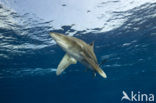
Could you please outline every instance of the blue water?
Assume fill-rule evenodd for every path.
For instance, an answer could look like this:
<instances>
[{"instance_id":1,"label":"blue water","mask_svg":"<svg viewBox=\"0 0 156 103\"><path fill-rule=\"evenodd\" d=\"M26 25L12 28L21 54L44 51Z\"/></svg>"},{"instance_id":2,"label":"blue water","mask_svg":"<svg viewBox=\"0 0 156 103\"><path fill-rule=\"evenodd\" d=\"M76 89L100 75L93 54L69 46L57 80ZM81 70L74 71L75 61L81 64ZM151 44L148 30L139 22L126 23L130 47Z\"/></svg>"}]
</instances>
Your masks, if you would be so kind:
<instances>
[{"instance_id":1,"label":"blue water","mask_svg":"<svg viewBox=\"0 0 156 103\"><path fill-rule=\"evenodd\" d=\"M3 7L3 5L0 5L0 23L5 24L0 26L0 103L123 103L129 103L129 101L121 101L121 97L123 96L122 91L126 91L128 93L131 91L146 93L152 93L156 95L156 14L156 3L152 4L145 4L128 11L126 11L132 14L124 17L128 19L124 23L124 24L117 28L107 32L90 32L87 30L79 31L72 28L73 25L65 25L60 28L62 29L55 29L52 27L53 21L44 22L40 19L34 17L29 14L19 15L17 13ZM61 76L55 76L56 68L64 54L63 50L59 46L54 43L49 35L50 31L66 34L75 32L74 37L80 38L88 43L95 41L95 45L94 50L99 62L107 58L107 62L101 66L109 77L105 79L100 76L94 77L91 72L85 72L85 67L79 63L75 65L71 65ZM99 31L103 28L94 28L93 31ZM17 20L17 23L10 20L10 18ZM4 11L8 15L3 15Z\"/></svg>"}]
</instances>

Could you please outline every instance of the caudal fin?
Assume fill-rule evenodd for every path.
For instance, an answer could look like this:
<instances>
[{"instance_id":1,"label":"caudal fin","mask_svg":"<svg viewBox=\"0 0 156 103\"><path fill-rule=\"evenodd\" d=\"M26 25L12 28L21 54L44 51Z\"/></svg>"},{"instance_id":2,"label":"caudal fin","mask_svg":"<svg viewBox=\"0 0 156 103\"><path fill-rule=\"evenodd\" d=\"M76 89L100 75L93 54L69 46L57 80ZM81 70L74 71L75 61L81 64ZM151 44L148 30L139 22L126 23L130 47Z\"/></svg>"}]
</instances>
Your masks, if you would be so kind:
<instances>
[{"instance_id":1,"label":"caudal fin","mask_svg":"<svg viewBox=\"0 0 156 103\"><path fill-rule=\"evenodd\" d=\"M107 76L105 72L99 67L95 70L104 78L107 78Z\"/></svg>"}]
</instances>

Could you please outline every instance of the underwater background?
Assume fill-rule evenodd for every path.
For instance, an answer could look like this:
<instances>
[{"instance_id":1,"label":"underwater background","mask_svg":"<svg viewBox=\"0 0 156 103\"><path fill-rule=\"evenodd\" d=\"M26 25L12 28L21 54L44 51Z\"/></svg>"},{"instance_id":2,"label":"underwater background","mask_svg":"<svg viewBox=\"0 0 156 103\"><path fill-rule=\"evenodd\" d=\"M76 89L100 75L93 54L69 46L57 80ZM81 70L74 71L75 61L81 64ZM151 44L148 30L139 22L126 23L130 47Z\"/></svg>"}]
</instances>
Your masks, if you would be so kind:
<instances>
[{"instance_id":1,"label":"underwater background","mask_svg":"<svg viewBox=\"0 0 156 103\"><path fill-rule=\"evenodd\" d=\"M65 0L51 1L47 0L43 1L32 0L23 1L25 0L0 0L0 103L130 103L127 100L121 101L123 90L129 95L131 91L149 94L151 93L156 95L156 0L100 0L95 1L83 0L78 1L68 0L70 1ZM85 72L85 68L82 64L78 63L75 65L71 65L61 76L56 76L56 69L58 65L65 53L55 42L49 35L49 32L56 32L61 33L79 38L88 43L95 41L94 50L99 63L105 59L108 61L100 67L107 73L107 78L105 79L98 75L94 78L91 72Z\"/></svg>"}]
</instances>

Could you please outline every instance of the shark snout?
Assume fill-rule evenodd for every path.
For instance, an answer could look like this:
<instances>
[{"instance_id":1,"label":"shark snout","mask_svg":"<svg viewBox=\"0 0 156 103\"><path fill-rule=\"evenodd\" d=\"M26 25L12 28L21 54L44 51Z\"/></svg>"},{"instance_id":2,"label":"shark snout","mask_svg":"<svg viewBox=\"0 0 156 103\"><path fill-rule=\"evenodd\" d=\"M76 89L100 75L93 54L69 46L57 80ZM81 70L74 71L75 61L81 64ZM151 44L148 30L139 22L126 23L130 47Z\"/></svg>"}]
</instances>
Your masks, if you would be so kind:
<instances>
[{"instance_id":1,"label":"shark snout","mask_svg":"<svg viewBox=\"0 0 156 103\"><path fill-rule=\"evenodd\" d=\"M64 36L58 33L51 32L50 35L57 43L60 47L61 45L61 47L66 49L68 46L66 39Z\"/></svg>"},{"instance_id":2,"label":"shark snout","mask_svg":"<svg viewBox=\"0 0 156 103\"><path fill-rule=\"evenodd\" d=\"M55 41L59 40L60 36L59 38L59 34L51 32L50 35Z\"/></svg>"},{"instance_id":3,"label":"shark snout","mask_svg":"<svg viewBox=\"0 0 156 103\"><path fill-rule=\"evenodd\" d=\"M64 42L64 40L62 36L63 35L61 35L57 33L51 32L50 35L57 43L62 42Z\"/></svg>"}]
</instances>

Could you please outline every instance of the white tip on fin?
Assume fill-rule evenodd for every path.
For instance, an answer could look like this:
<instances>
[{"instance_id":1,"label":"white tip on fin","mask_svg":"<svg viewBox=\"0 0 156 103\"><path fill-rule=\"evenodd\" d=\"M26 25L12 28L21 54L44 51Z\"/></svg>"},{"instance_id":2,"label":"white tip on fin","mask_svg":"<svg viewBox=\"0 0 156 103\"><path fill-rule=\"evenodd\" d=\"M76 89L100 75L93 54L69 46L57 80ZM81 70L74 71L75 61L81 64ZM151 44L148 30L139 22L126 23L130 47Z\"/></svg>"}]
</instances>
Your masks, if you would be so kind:
<instances>
[{"instance_id":1,"label":"white tip on fin","mask_svg":"<svg viewBox=\"0 0 156 103\"><path fill-rule=\"evenodd\" d=\"M102 71L103 72L99 72L99 73L103 78L107 78L107 77L106 73Z\"/></svg>"},{"instance_id":2,"label":"white tip on fin","mask_svg":"<svg viewBox=\"0 0 156 103\"><path fill-rule=\"evenodd\" d=\"M103 78L107 78L107 76L105 72L100 68L98 68L97 71Z\"/></svg>"},{"instance_id":3,"label":"white tip on fin","mask_svg":"<svg viewBox=\"0 0 156 103\"><path fill-rule=\"evenodd\" d=\"M60 75L70 64L76 64L78 62L73 58L71 57L67 54L65 54L65 55L61 61L57 68L56 75Z\"/></svg>"}]
</instances>

